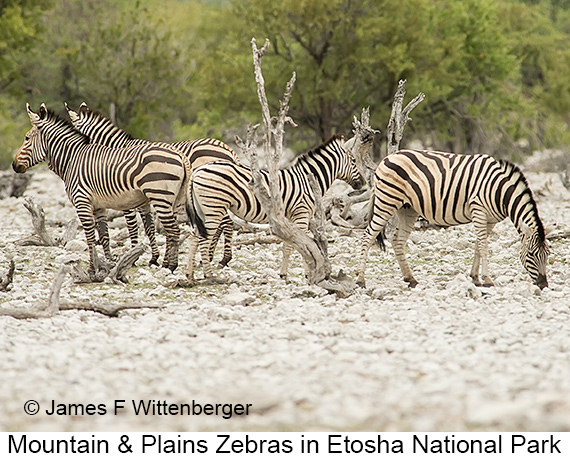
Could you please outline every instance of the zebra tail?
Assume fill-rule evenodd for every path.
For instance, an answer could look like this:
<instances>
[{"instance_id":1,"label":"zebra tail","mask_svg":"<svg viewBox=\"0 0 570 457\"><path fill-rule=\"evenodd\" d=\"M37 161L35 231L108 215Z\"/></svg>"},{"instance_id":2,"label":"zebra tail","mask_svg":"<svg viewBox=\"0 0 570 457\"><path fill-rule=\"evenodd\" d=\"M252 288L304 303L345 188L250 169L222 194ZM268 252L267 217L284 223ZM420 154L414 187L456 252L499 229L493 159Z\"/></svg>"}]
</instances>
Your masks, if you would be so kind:
<instances>
[{"instance_id":1,"label":"zebra tail","mask_svg":"<svg viewBox=\"0 0 570 457\"><path fill-rule=\"evenodd\" d=\"M385 231L385 226L380 232L376 238L376 241L379 247L384 251L386 251L386 246L384 241L385 237L384 233Z\"/></svg>"},{"instance_id":2,"label":"zebra tail","mask_svg":"<svg viewBox=\"0 0 570 457\"><path fill-rule=\"evenodd\" d=\"M386 251L386 246L384 241L385 237L385 225L375 239L379 247L384 251ZM374 205L375 197L374 192L371 197L369 203L369 208L367 216L367 220L369 224L372 220L374 216Z\"/></svg>"},{"instance_id":3,"label":"zebra tail","mask_svg":"<svg viewBox=\"0 0 570 457\"><path fill-rule=\"evenodd\" d=\"M185 207L189 219L191 224L198 232L203 238L207 238L207 230L204 222L205 220L205 216L199 201L198 200L195 195L193 187L193 182L191 179L188 186L188 190L189 189Z\"/></svg>"}]
</instances>

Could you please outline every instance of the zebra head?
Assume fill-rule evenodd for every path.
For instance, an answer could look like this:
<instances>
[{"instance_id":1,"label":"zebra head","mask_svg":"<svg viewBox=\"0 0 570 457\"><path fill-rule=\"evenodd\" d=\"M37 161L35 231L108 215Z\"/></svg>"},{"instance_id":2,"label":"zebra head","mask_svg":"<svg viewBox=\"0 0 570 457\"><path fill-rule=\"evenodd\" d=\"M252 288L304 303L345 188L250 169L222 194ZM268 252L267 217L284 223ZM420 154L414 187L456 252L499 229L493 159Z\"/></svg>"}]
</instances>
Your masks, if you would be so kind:
<instances>
[{"instance_id":1,"label":"zebra head","mask_svg":"<svg viewBox=\"0 0 570 457\"><path fill-rule=\"evenodd\" d=\"M85 125L90 123L90 120L93 116L93 111L89 108L85 102L82 103L77 111L72 110L66 102L64 104L73 125L77 130L83 131L82 129Z\"/></svg>"},{"instance_id":2,"label":"zebra head","mask_svg":"<svg viewBox=\"0 0 570 457\"><path fill-rule=\"evenodd\" d=\"M336 179L340 179L346 182L355 189L361 189L366 183L365 179L358 167L354 156L349 151L351 150L347 146L348 142L344 136L339 136L337 144L340 150L339 156L340 160L336 176Z\"/></svg>"},{"instance_id":3,"label":"zebra head","mask_svg":"<svg viewBox=\"0 0 570 457\"><path fill-rule=\"evenodd\" d=\"M12 165L13 170L18 173L24 173L29 168L45 160L47 152L45 141L39 130L38 125L47 118L48 114L47 108L42 104L38 113L34 113L31 109L28 103L27 108L28 115L32 124L32 128L27 132L23 143L18 150L14 158Z\"/></svg>"},{"instance_id":4,"label":"zebra head","mask_svg":"<svg viewBox=\"0 0 570 457\"><path fill-rule=\"evenodd\" d=\"M66 102L65 105L73 127L81 133L87 136L92 144L100 144L112 147L125 147L133 140L132 136L115 125L113 121L105 116L99 110L89 108L84 101L77 111L72 110Z\"/></svg>"},{"instance_id":5,"label":"zebra head","mask_svg":"<svg viewBox=\"0 0 570 457\"><path fill-rule=\"evenodd\" d=\"M532 230L525 224L521 231L521 244L520 259L523 265L530 275L535 284L541 289L548 287L548 282L546 276L546 268L549 252L549 247L544 235L544 230Z\"/></svg>"}]
</instances>

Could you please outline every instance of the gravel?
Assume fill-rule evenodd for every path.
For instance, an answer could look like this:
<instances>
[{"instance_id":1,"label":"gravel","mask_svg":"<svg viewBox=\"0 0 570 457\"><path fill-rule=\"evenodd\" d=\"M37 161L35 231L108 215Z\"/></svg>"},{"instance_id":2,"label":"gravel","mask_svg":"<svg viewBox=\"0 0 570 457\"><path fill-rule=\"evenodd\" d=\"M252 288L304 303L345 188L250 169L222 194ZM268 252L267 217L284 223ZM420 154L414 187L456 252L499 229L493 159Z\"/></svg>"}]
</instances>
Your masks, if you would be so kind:
<instances>
[{"instance_id":1,"label":"gravel","mask_svg":"<svg viewBox=\"0 0 570 457\"><path fill-rule=\"evenodd\" d=\"M339 299L316 286L307 286L299 255L293 255L288 284L279 279L280 246L272 244L235 247L231 266L216 272L229 283L184 289L168 287L184 275L148 265L148 251L128 274L130 284L76 284L67 276L60 295L66 301L159 303L160 309L130 309L113 318L89 311L62 311L52 318L20 320L0 315L0 431L215 431L317 431L321 430L446 431L499 430L510 431L570 431L570 251L567 238L559 237L551 242L551 260L548 270L549 288L541 290L534 286L518 260L519 241L510 220L499 223L490 239L490 268L496 287L476 288L468 277L475 242L472 226L415 231L410 238L408 258L420 285L410 291L403 282L392 250L370 250L366 289L357 289L349 298ZM47 301L49 288L62 263L87 265L87 254L82 231L65 247L18 247L13 241L31 234L31 220L19 197L0 199L0 274L6 272L10 258L17 264L12 290L0 293L0 306L27 307ZM570 195L556 174L526 172L545 225L553 235L570 232ZM25 194L44 207L49 230L60 237L75 211L67 199L62 182L46 168L38 168ZM248 413L225 419L220 415L135 414L131 400L178 404L252 404ZM329 233L329 252L334 271L343 270L354 277L359 250L359 234L333 229ZM120 254L129 248L123 219L111 223L112 249ZM57 405L96 405L96 414L47 414L53 401ZM24 414L25 401L37 400L41 411L35 415ZM115 401L125 400L125 408L114 414ZM181 247L181 266L186 263L187 242ZM251 234L238 234L236 240L246 240Z\"/></svg>"}]
</instances>

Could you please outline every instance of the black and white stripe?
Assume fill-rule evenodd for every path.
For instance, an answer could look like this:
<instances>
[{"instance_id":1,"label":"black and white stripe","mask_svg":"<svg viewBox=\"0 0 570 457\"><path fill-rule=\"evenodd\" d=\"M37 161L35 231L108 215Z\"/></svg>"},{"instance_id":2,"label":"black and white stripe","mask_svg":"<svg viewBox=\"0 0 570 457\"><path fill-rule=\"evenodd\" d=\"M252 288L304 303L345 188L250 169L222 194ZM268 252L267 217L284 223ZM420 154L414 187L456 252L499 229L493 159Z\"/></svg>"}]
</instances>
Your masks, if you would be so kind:
<instances>
[{"instance_id":1,"label":"black and white stripe","mask_svg":"<svg viewBox=\"0 0 570 457\"><path fill-rule=\"evenodd\" d=\"M384 158L376 169L374 193L371 210L371 218L362 240L361 255L358 273L358 282L363 285L367 254L376 237L383 247L382 229L393 214L398 214L398 225L392 244L405 281L413 288L417 283L405 258L404 249L418 214L428 221L441 226L450 226L473 222L477 237L477 242L471 276L475 284L481 284L478 271L481 266L483 286L493 284L488 272L488 247L487 238L496 223L509 217L521 235L522 246L520 254L521 261L535 283L542 288L547 286L546 271L547 256L549 251L544 230L533 195L522 172L514 165L506 161L499 161L487 155L464 155L431 151L401 150Z\"/></svg>"},{"instance_id":2,"label":"black and white stripe","mask_svg":"<svg viewBox=\"0 0 570 457\"><path fill-rule=\"evenodd\" d=\"M198 230L199 234L191 238L190 256L187 275L192 280L194 276L194 258L199 244L205 277L211 276L212 272L208 257L209 240L214 234L222 217L230 210L241 219L255 223L268 223L267 217L259 201L251 190L252 172L248 167L228 162L214 162L195 169L190 181L188 202L191 208L190 212L191 220ZM310 219L314 213L315 199L307 175L313 174L323 196L335 179L342 179L355 188L359 188L364 184L364 180L357 168L353 157L343 148L346 141L343 135L337 135L321 145L297 158L292 166L279 171L279 180L285 211L285 216L307 232ZM288 260L293 247L285 243L280 273L283 278L287 276ZM268 180L268 172L263 172L264 179Z\"/></svg>"},{"instance_id":3,"label":"black and white stripe","mask_svg":"<svg viewBox=\"0 0 570 457\"><path fill-rule=\"evenodd\" d=\"M167 245L164 266L172 270L176 269L178 261L179 228L174 212L176 207L185 202L186 186L191 170L188 160L179 150L166 143L151 143L125 148L111 148L101 145L90 144L89 139L74 128L72 124L42 106L36 115L28 106L28 114L33 125L13 161L13 169L20 173L45 160L51 170L64 180L69 199L75 207L86 236L90 254L90 273L94 274L99 267L95 246L95 232L96 226L107 257L110 258L108 235L104 209L126 210L153 205L165 229Z\"/></svg>"},{"instance_id":4,"label":"black and white stripe","mask_svg":"<svg viewBox=\"0 0 570 457\"><path fill-rule=\"evenodd\" d=\"M92 143L104 145L115 148L128 147L147 143L147 140L134 138L128 133L118 127L108 118L98 111L90 109L85 103L81 104L77 112L73 111L66 103L65 105L73 125L82 133L89 137ZM219 140L212 138L202 138L200 139L177 142L171 144L186 155L193 169L212 161L228 161L240 164L239 157L230 146ZM220 263L223 267L232 259L232 252L233 223L227 214L221 222L216 234L213 238L210 248L210 258L212 258L218 240L222 233L224 234L224 253ZM158 249L155 239L155 228L149 213L144 208L140 212L147 236L150 243L152 254L151 263L155 263L158 258ZM132 244L136 244L138 239L138 230L135 211L129 210L124 213Z\"/></svg>"}]
</instances>

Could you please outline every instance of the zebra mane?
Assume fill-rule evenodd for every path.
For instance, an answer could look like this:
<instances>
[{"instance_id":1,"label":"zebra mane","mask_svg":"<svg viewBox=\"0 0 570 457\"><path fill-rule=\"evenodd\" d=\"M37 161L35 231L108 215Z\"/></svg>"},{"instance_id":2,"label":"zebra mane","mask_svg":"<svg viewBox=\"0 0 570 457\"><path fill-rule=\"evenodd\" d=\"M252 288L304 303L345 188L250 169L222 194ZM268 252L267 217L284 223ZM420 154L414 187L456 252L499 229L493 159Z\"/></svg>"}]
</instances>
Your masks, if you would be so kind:
<instances>
[{"instance_id":1,"label":"zebra mane","mask_svg":"<svg viewBox=\"0 0 570 457\"><path fill-rule=\"evenodd\" d=\"M330 138L320 145L315 147L314 148L295 157L295 159L292 163L291 166L295 165L301 160L319 153L329 145L334 142L340 140L346 141L345 135L340 133L336 133L338 134L333 134Z\"/></svg>"},{"instance_id":2,"label":"zebra mane","mask_svg":"<svg viewBox=\"0 0 570 457\"><path fill-rule=\"evenodd\" d=\"M522 183L524 187L523 195L527 195L531 206L533 210L533 213L538 235L541 242L545 242L545 232L544 227L538 213L538 208L531 189L526 178L518 166L506 160L500 159L498 161L502 169L506 172L515 177L517 183L515 184Z\"/></svg>"},{"instance_id":3,"label":"zebra mane","mask_svg":"<svg viewBox=\"0 0 570 457\"><path fill-rule=\"evenodd\" d=\"M85 135L75 128L71 122L67 119L61 116L51 109L47 107L45 119L51 124L59 128L63 128L69 130L73 132L75 136L80 137L83 143L87 144L91 143L89 137Z\"/></svg>"},{"instance_id":4,"label":"zebra mane","mask_svg":"<svg viewBox=\"0 0 570 457\"><path fill-rule=\"evenodd\" d=\"M131 134L117 126L111 119L99 110L86 107L85 114L91 118L93 118L107 122L124 135L127 140L132 140L135 138Z\"/></svg>"}]
</instances>

